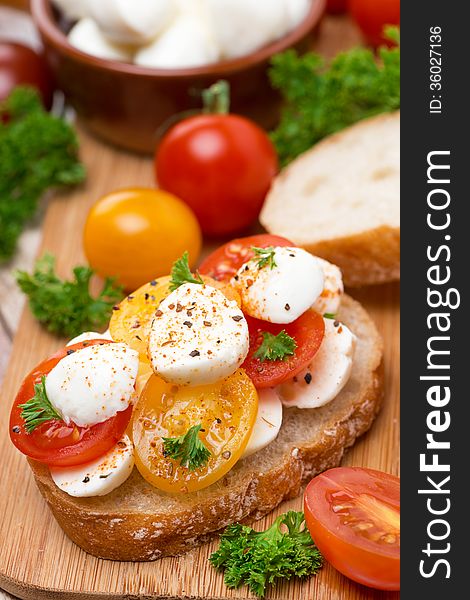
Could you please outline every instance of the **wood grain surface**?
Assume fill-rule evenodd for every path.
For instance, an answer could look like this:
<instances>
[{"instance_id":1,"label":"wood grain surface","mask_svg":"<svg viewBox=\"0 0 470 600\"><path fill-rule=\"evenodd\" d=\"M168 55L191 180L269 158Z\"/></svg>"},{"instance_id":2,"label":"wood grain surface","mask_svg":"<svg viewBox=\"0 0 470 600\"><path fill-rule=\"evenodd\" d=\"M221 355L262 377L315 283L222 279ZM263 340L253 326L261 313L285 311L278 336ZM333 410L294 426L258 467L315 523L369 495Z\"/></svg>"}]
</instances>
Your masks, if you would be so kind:
<instances>
[{"instance_id":1,"label":"wood grain surface","mask_svg":"<svg viewBox=\"0 0 470 600\"><path fill-rule=\"evenodd\" d=\"M166 559L152 563L120 563L100 560L86 554L68 540L54 520L37 490L25 459L10 445L8 433L8 413L15 392L24 375L40 360L60 347L62 341L46 333L25 309L14 342L10 363L1 389L0 410L0 587L17 596L30 600L108 599L121 600L156 598L202 598L207 599L252 598L245 588L231 592L224 586L223 577L209 565L207 558L217 545L215 541L182 557ZM43 237L40 252L51 251L57 256L59 272L66 277L72 266L84 260L81 245L82 230L88 207L102 194L124 186L154 186L151 161L112 150L80 131L82 155L88 169L87 184L73 192L56 196L50 201L43 228ZM399 470L399 286L394 284L352 291L353 296L364 304L376 322L385 340L384 366L386 378L386 389L384 406L372 429L358 441L345 458L343 464L366 466L398 474ZM313 599L324 600L397 600L398 594L379 592L354 584L326 565L318 576L307 581L283 584L267 593L269 599L286 600ZM356 31L341 19L330 19L326 22L318 47L329 56L340 47L348 47L357 37ZM256 524L255 528L266 528L279 513L292 508L301 510L301 499L285 503L270 515Z\"/></svg>"}]
</instances>

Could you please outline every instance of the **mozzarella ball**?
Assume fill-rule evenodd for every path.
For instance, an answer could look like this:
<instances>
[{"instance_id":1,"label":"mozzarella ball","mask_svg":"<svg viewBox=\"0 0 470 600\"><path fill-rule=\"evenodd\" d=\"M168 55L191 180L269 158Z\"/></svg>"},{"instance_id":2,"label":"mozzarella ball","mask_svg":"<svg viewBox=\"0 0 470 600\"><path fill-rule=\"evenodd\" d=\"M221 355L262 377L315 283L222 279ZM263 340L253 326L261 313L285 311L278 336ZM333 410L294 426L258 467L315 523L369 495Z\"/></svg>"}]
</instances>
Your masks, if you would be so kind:
<instances>
[{"instance_id":1,"label":"mozzarella ball","mask_svg":"<svg viewBox=\"0 0 470 600\"><path fill-rule=\"evenodd\" d=\"M277 389L283 404L287 407L296 407L302 409L308 409L321 407L334 399L348 382L351 374L356 344L356 336L343 324L332 319L325 319L325 335L319 350L308 367L292 379L280 385Z\"/></svg>"},{"instance_id":2,"label":"mozzarella ball","mask_svg":"<svg viewBox=\"0 0 470 600\"><path fill-rule=\"evenodd\" d=\"M272 262L261 266L260 257L256 257L244 264L230 282L240 292L244 312L253 317L274 323L285 324L293 322L314 304L322 292L324 285L323 271L318 262L311 254L300 248L276 247L273 251Z\"/></svg>"},{"instance_id":3,"label":"mozzarella ball","mask_svg":"<svg viewBox=\"0 0 470 600\"><path fill-rule=\"evenodd\" d=\"M191 68L210 64L218 61L220 57L219 50L212 35L203 19L196 15L187 14L178 17L171 24L153 43L140 49L136 54L135 59L136 64L147 67L165 69Z\"/></svg>"},{"instance_id":4,"label":"mozzarella ball","mask_svg":"<svg viewBox=\"0 0 470 600\"><path fill-rule=\"evenodd\" d=\"M312 306L315 311L322 315L327 314L334 315L338 312L344 292L344 288L341 270L335 265L325 260L318 257L314 257L317 262L323 271L324 281L324 287L321 294Z\"/></svg>"},{"instance_id":5,"label":"mozzarella ball","mask_svg":"<svg viewBox=\"0 0 470 600\"><path fill-rule=\"evenodd\" d=\"M211 21L216 41L224 58L235 58L246 55L279 38L286 32L285 0L207 0L208 17Z\"/></svg>"},{"instance_id":6,"label":"mozzarella ball","mask_svg":"<svg viewBox=\"0 0 470 600\"><path fill-rule=\"evenodd\" d=\"M246 358L249 347L249 336L247 323L236 302L228 300L221 292L211 286L188 283L182 285L160 303L151 327L148 350L154 372L168 382L180 385L200 385L214 383L233 374Z\"/></svg>"},{"instance_id":7,"label":"mozzarella ball","mask_svg":"<svg viewBox=\"0 0 470 600\"><path fill-rule=\"evenodd\" d=\"M105 421L126 409L133 401L134 390L139 364L139 354L124 343L104 343L73 351L59 361L46 377L45 386L47 395L51 403L67 424L71 422L81 427L88 427Z\"/></svg>"},{"instance_id":8,"label":"mozzarella ball","mask_svg":"<svg viewBox=\"0 0 470 600\"><path fill-rule=\"evenodd\" d=\"M76 497L82 497L103 496L111 492L125 482L133 470L134 462L134 448L129 436L125 434L117 444L103 456L93 461L81 465L70 467L50 467L50 474L57 487L71 496Z\"/></svg>"},{"instance_id":9,"label":"mozzarella ball","mask_svg":"<svg viewBox=\"0 0 470 600\"><path fill-rule=\"evenodd\" d=\"M111 42L101 31L93 19L89 18L84 18L77 22L68 34L68 40L71 45L79 50L92 56L104 59L128 62L132 61L132 51L127 47Z\"/></svg>"},{"instance_id":10,"label":"mozzarella ball","mask_svg":"<svg viewBox=\"0 0 470 600\"><path fill-rule=\"evenodd\" d=\"M115 42L127 44L145 44L160 34L176 14L176 5L174 0L94 0L90 4L91 15L103 32Z\"/></svg>"},{"instance_id":11,"label":"mozzarella ball","mask_svg":"<svg viewBox=\"0 0 470 600\"><path fill-rule=\"evenodd\" d=\"M258 390L259 396L257 417L248 443L241 458L245 458L263 449L276 439L281 427L283 414L282 404L276 391L271 388Z\"/></svg>"}]
</instances>

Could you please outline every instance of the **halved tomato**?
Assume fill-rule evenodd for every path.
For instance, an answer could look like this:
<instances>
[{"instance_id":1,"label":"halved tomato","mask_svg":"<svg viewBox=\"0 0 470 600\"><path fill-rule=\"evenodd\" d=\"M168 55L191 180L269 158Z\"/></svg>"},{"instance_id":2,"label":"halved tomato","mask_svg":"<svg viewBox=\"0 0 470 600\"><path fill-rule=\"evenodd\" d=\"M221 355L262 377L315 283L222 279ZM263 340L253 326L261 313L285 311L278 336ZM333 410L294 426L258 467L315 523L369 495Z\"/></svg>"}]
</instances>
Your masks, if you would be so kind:
<instances>
[{"instance_id":1,"label":"halved tomato","mask_svg":"<svg viewBox=\"0 0 470 600\"><path fill-rule=\"evenodd\" d=\"M21 452L29 457L52 466L71 466L86 463L104 454L117 443L125 431L132 415L132 406L120 412L114 417L91 427L79 427L73 424L68 425L63 421L55 419L44 423L29 434L25 429L21 406L34 396L34 385L40 382L42 377L50 372L60 360L72 351L79 350L90 345L112 343L103 339L83 342L64 348L35 367L22 383L12 407L9 427L10 437L13 443Z\"/></svg>"},{"instance_id":2,"label":"halved tomato","mask_svg":"<svg viewBox=\"0 0 470 600\"><path fill-rule=\"evenodd\" d=\"M251 247L265 248L273 246L278 246L282 247L295 245L285 238L278 236L267 234L260 234L258 235L235 239L223 245L209 255L201 264L199 268L199 272L220 281L229 281L242 265L253 257L254 253Z\"/></svg>"},{"instance_id":3,"label":"halved tomato","mask_svg":"<svg viewBox=\"0 0 470 600\"><path fill-rule=\"evenodd\" d=\"M242 366L250 377L257 388L264 388L276 386L293 377L305 368L311 361L320 347L324 336L325 327L323 317L314 311L310 309L292 323L283 325L276 324L246 316L248 324L250 337L250 347L248 355ZM295 340L297 346L293 355L288 355L282 360L266 360L262 361L254 355L263 341L263 332L268 332L277 336L282 330Z\"/></svg>"},{"instance_id":4,"label":"halved tomato","mask_svg":"<svg viewBox=\"0 0 470 600\"><path fill-rule=\"evenodd\" d=\"M258 393L243 369L239 369L233 375L212 385L198 386L178 386L167 383L157 376L152 375L144 389L136 406L133 418L133 436L136 465L143 477L152 485L167 492L186 493L202 489L221 479L239 460L249 440L256 418L258 407ZM163 446L163 438L178 438L185 435L189 429L200 425L199 437L210 453L207 462L193 470L167 455Z\"/></svg>"},{"instance_id":5,"label":"halved tomato","mask_svg":"<svg viewBox=\"0 0 470 600\"><path fill-rule=\"evenodd\" d=\"M326 559L340 572L351 579L366 586L384 590L400 590L400 478L375 470L356 467L341 467L329 470L314 478L306 488L304 499L305 516L308 527L314 541Z\"/></svg>"}]
</instances>

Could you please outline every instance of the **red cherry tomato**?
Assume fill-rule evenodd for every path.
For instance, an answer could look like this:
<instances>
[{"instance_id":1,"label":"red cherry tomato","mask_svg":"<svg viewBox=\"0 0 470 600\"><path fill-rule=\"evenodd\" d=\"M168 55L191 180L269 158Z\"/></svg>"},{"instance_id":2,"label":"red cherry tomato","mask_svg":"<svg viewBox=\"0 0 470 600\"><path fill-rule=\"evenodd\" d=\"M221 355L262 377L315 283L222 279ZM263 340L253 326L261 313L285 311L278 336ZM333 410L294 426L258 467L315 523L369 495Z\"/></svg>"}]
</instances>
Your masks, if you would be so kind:
<instances>
[{"instance_id":1,"label":"red cherry tomato","mask_svg":"<svg viewBox=\"0 0 470 600\"><path fill-rule=\"evenodd\" d=\"M348 0L327 0L327 12L331 14L338 14L343 13L347 11L348 4Z\"/></svg>"},{"instance_id":2,"label":"red cherry tomato","mask_svg":"<svg viewBox=\"0 0 470 600\"><path fill-rule=\"evenodd\" d=\"M79 350L87 346L95 344L112 343L105 340L95 340L79 343L65 348L39 364L33 370L24 380L16 397L11 411L9 428L11 441L21 452L29 457L52 466L71 466L88 462L95 459L104 454L114 446L124 433L132 415L132 406L104 422L90 427L79 427L72 424L66 425L64 421L56 420L49 421L36 428L32 433L27 433L25 429L20 406L34 396L34 385L40 381L43 375L47 375L58 362L71 350Z\"/></svg>"},{"instance_id":3,"label":"red cherry tomato","mask_svg":"<svg viewBox=\"0 0 470 600\"><path fill-rule=\"evenodd\" d=\"M54 88L51 75L47 65L43 57L39 54L30 48L17 43L7 42L0 42L0 101L5 100L17 85L30 85L38 90L46 109L51 109Z\"/></svg>"},{"instance_id":4,"label":"red cherry tomato","mask_svg":"<svg viewBox=\"0 0 470 600\"><path fill-rule=\"evenodd\" d=\"M275 324L245 316L248 323L250 338L250 347L248 355L242 366L257 388L265 388L278 385L293 377L306 367L319 349L324 336L324 321L322 316L312 310L309 310L292 323L283 325ZM269 360L262 361L254 356L263 341L262 331L277 335L283 330L294 339L297 345L293 355L287 356L282 360L273 361Z\"/></svg>"},{"instance_id":5,"label":"red cherry tomato","mask_svg":"<svg viewBox=\"0 0 470 600\"><path fill-rule=\"evenodd\" d=\"M341 573L360 584L383 590L400 590L400 478L379 471L356 467L343 467L329 470L314 478L305 489L304 504L306 522L313 539L325 558Z\"/></svg>"},{"instance_id":6,"label":"red cherry tomato","mask_svg":"<svg viewBox=\"0 0 470 600\"><path fill-rule=\"evenodd\" d=\"M260 234L258 235L235 239L223 245L209 255L201 264L199 270L201 274L207 275L219 281L229 281L242 265L253 257L254 253L252 247L264 248L272 246L277 246L282 247L289 246L294 247L295 245L288 240L282 237L268 234Z\"/></svg>"},{"instance_id":7,"label":"red cherry tomato","mask_svg":"<svg viewBox=\"0 0 470 600\"><path fill-rule=\"evenodd\" d=\"M400 25L400 0L349 0L349 9L352 16L362 31L368 43L375 47L385 43L390 45L391 43L383 38L383 29L385 25Z\"/></svg>"},{"instance_id":8,"label":"red cherry tomato","mask_svg":"<svg viewBox=\"0 0 470 600\"><path fill-rule=\"evenodd\" d=\"M229 114L214 114L191 117L174 126L163 139L157 151L155 161L156 176L159 186L185 201L194 211L204 233L210 236L223 236L240 232L256 220L273 178L278 170L278 161L274 147L268 136L259 126L243 117Z\"/></svg>"}]
</instances>

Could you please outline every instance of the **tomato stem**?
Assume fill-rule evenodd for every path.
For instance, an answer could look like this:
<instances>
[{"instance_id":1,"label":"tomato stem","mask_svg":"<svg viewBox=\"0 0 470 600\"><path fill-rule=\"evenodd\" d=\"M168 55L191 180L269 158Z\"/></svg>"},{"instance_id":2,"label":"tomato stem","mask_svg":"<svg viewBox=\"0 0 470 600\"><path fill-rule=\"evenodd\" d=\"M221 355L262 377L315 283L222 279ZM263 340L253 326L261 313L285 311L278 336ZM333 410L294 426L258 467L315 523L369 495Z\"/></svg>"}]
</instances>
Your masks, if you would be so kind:
<instances>
[{"instance_id":1,"label":"tomato stem","mask_svg":"<svg viewBox=\"0 0 470 600\"><path fill-rule=\"evenodd\" d=\"M220 80L207 89L203 90L202 94L203 102L203 112L211 114L228 114L230 109L230 84L225 80Z\"/></svg>"}]
</instances>

